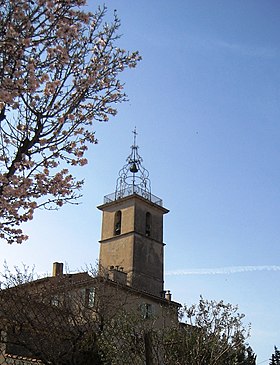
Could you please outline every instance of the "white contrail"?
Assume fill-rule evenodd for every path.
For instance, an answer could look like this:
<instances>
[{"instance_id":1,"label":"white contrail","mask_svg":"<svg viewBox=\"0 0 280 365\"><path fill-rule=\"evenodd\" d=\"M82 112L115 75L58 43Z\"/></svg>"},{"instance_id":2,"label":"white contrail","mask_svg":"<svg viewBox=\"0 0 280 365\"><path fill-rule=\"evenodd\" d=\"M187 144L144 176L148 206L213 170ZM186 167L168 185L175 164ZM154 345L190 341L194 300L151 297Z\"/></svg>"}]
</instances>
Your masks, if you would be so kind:
<instances>
[{"instance_id":1,"label":"white contrail","mask_svg":"<svg viewBox=\"0 0 280 365\"><path fill-rule=\"evenodd\" d=\"M261 266L237 266L227 267L213 268L191 269L186 269L171 271L167 271L166 274L168 276L181 275L179 276L190 275L225 275L239 273L247 272L262 271L280 271L280 266L274 265L265 265Z\"/></svg>"}]
</instances>

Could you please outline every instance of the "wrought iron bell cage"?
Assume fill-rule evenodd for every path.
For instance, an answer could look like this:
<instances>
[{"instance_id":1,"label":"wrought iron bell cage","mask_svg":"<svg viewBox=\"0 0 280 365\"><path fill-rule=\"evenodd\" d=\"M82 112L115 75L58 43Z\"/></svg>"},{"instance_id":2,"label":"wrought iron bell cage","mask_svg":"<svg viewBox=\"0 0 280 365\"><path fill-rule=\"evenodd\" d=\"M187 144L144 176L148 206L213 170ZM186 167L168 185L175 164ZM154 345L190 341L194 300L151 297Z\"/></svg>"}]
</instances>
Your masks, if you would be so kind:
<instances>
[{"instance_id":1,"label":"wrought iron bell cage","mask_svg":"<svg viewBox=\"0 0 280 365\"><path fill-rule=\"evenodd\" d=\"M144 168L142 164L143 160L138 151L139 148L136 143L136 139L137 133L136 134L136 127L133 132L134 136L133 144L131 147L131 151L130 155L126 158L126 163L119 172L116 184L116 188L114 193L107 195L104 199L104 203L108 203L131 195L136 194L158 205L162 205L162 200L151 193L151 183L149 178L149 174L148 170Z\"/></svg>"}]
</instances>

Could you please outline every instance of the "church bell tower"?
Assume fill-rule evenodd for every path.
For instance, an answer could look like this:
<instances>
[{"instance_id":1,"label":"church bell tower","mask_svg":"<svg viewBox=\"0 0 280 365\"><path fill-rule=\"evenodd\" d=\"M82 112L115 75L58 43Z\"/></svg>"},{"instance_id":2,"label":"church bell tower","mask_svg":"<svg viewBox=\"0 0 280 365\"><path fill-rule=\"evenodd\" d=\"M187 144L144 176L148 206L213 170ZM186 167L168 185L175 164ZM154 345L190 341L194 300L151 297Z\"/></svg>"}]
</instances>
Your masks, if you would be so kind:
<instances>
[{"instance_id":1,"label":"church bell tower","mask_svg":"<svg viewBox=\"0 0 280 365\"><path fill-rule=\"evenodd\" d=\"M120 171L116 186L115 192L104 197L104 203L97 208L103 212L99 264L102 271L114 270L124 274L126 284L134 288L161 297L163 290L163 266L164 254L163 231L163 215L169 212L163 207L162 200L151 193L151 186L148 172L142 165L143 161L138 152L138 147L136 144L136 130L134 130L134 142L131 148L131 152L126 161L126 163Z\"/></svg>"}]
</instances>

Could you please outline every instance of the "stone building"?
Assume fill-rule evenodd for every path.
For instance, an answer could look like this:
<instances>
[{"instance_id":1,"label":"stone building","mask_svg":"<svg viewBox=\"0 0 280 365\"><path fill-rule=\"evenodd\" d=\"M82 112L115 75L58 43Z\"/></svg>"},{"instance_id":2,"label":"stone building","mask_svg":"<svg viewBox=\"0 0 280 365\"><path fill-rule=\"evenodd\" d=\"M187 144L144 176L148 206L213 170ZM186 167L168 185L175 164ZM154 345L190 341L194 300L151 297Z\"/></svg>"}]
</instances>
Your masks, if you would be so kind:
<instances>
[{"instance_id":1,"label":"stone building","mask_svg":"<svg viewBox=\"0 0 280 365\"><path fill-rule=\"evenodd\" d=\"M105 196L103 204L98 207L103 213L100 245L99 266L99 276L105 275L114 282L118 282L143 297L149 298L149 306L153 306L150 311L155 312L157 307L161 307L163 303L171 303L176 309L181 305L171 301L171 294L169 290L164 290L164 258L163 223L164 215L169 212L163 205L163 200L152 194L148 171L142 165L143 160L139 154L136 142L136 131L134 131L134 142L131 148L131 152L118 176L115 192Z\"/></svg>"},{"instance_id":2,"label":"stone building","mask_svg":"<svg viewBox=\"0 0 280 365\"><path fill-rule=\"evenodd\" d=\"M151 193L151 188L148 171L143 167L136 143L136 134L134 130L134 141L125 165L119 172L115 192L105 196L103 204L97 207L102 211L102 223L98 274L94 276L89 273L64 274L62 263L53 263L53 276L37 280L9 290L20 298L21 306L12 311L8 306L5 311L0 309L1 338L0 365L11 364L28 364L36 362L36 335L39 341L44 341L38 332L35 336L29 331L23 340L24 344L9 343L9 335L14 338L16 331L14 327L18 328L21 320L23 326L26 319L16 315L20 312L25 312L24 308L28 307L27 302L32 304L32 315L42 327L45 334L51 326L51 322L42 323L42 313L49 313L46 317L51 318L50 308L61 313L61 308L71 308L71 312L63 313L63 317L66 322L79 318L83 324L84 335L91 331L95 331L97 325L101 328L108 318L112 318L122 311L140 313L144 319L154 318L153 327L162 328L178 322L178 311L180 304L172 301L170 290L164 290L164 260L163 219L168 210L164 208L162 200ZM59 322L58 331L62 336L67 330L65 323ZM7 302L13 295L9 296L7 291L2 291L2 303ZM33 346L29 346L26 337L32 338ZM44 360L39 348L37 352L39 358ZM54 336L50 335L48 341L55 341ZM6 327L2 323L9 323Z\"/></svg>"},{"instance_id":3,"label":"stone building","mask_svg":"<svg viewBox=\"0 0 280 365\"><path fill-rule=\"evenodd\" d=\"M115 192L104 197L104 203L98 207L103 213L99 263L102 268L107 268L114 267L124 272L123 279L126 284L132 287L136 288L154 295L164 297L163 263L164 257L163 226L163 215L169 212L163 205L162 200L151 193L150 183L148 171L142 165L142 159L138 153L138 147L134 139L134 143L131 149L131 153L127 159L127 163L120 171Z\"/></svg>"}]
</instances>

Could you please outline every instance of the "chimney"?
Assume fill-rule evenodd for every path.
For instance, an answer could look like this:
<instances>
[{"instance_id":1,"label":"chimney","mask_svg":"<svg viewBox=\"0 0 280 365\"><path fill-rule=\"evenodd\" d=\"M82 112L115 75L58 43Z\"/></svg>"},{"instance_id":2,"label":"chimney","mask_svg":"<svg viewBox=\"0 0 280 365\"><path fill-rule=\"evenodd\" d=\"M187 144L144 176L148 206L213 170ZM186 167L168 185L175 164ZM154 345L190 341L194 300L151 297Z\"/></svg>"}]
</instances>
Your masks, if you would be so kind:
<instances>
[{"instance_id":1,"label":"chimney","mask_svg":"<svg viewBox=\"0 0 280 365\"><path fill-rule=\"evenodd\" d=\"M165 293L165 298L166 300L171 301L172 293L171 295L170 290L167 290L166 295Z\"/></svg>"},{"instance_id":2,"label":"chimney","mask_svg":"<svg viewBox=\"0 0 280 365\"><path fill-rule=\"evenodd\" d=\"M56 276L63 275L63 263L55 262L53 264L53 274L51 275Z\"/></svg>"}]
</instances>

